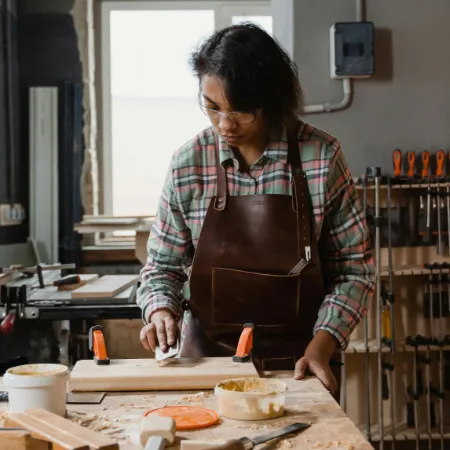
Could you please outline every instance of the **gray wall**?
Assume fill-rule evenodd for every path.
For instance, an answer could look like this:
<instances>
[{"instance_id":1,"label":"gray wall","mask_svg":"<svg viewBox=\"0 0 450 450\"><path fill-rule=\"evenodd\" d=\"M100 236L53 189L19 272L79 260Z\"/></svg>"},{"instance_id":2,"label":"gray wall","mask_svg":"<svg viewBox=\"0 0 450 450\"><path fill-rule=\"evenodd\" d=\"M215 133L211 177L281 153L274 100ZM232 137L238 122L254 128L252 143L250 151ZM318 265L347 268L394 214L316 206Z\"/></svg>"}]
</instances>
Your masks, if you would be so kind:
<instances>
[{"instance_id":1,"label":"gray wall","mask_svg":"<svg viewBox=\"0 0 450 450\"><path fill-rule=\"evenodd\" d=\"M447 47L450 40L450 0L366 0L366 20L374 22L376 29L376 75L371 79L353 81L354 93L353 102L349 109L333 113L312 114L305 117L306 121L336 136L341 142L347 159L354 176L359 176L368 164L381 166L385 174L392 173L391 151L395 148L417 151L442 149L450 151L450 52ZM342 97L342 85L340 81L331 79L329 75L329 28L334 22L355 20L355 0L294 0L294 57L298 66L307 104L339 101Z\"/></svg>"}]
</instances>

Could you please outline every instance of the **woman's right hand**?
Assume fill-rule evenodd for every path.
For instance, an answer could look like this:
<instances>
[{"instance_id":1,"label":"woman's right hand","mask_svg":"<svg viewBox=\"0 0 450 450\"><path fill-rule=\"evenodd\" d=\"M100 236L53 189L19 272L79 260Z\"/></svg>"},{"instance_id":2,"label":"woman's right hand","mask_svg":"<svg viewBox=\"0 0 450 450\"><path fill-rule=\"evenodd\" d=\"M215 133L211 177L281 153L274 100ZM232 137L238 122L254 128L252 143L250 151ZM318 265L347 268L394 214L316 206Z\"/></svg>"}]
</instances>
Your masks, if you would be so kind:
<instances>
[{"instance_id":1,"label":"woman's right hand","mask_svg":"<svg viewBox=\"0 0 450 450\"><path fill-rule=\"evenodd\" d=\"M146 325L141 329L140 336L140 340L143 346L146 350L155 352L157 344L163 352L167 351L169 347L174 345L176 342L178 331L178 327L173 315L169 310L158 310L151 315L150 323Z\"/></svg>"}]
</instances>

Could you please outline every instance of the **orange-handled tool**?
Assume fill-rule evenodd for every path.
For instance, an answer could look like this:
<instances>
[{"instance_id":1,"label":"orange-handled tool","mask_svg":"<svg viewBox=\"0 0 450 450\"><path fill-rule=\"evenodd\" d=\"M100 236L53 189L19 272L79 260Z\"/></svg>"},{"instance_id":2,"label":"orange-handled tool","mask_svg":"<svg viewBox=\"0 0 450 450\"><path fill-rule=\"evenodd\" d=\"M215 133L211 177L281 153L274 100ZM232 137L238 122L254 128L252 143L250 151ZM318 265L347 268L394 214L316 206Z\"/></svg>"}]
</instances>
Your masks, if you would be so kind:
<instances>
[{"instance_id":1,"label":"orange-handled tool","mask_svg":"<svg viewBox=\"0 0 450 450\"><path fill-rule=\"evenodd\" d=\"M410 178L414 178L415 174L415 167L416 157L415 152L411 151L408 151L407 153L407 157L408 167L407 176Z\"/></svg>"},{"instance_id":2,"label":"orange-handled tool","mask_svg":"<svg viewBox=\"0 0 450 450\"><path fill-rule=\"evenodd\" d=\"M103 332L103 327L99 325L95 325L89 329L89 349L94 352L94 361L99 365L106 365L110 364L110 360L107 354L105 342Z\"/></svg>"},{"instance_id":3,"label":"orange-handled tool","mask_svg":"<svg viewBox=\"0 0 450 450\"><path fill-rule=\"evenodd\" d=\"M445 155L445 152L442 150L438 150L436 154L436 176L440 178L444 176Z\"/></svg>"},{"instance_id":4,"label":"orange-handled tool","mask_svg":"<svg viewBox=\"0 0 450 450\"><path fill-rule=\"evenodd\" d=\"M240 337L237 347L236 354L231 358L235 362L245 362L250 360L252 347L253 347L253 337L254 325L251 323L247 323L243 325L243 330Z\"/></svg>"},{"instance_id":5,"label":"orange-handled tool","mask_svg":"<svg viewBox=\"0 0 450 450\"><path fill-rule=\"evenodd\" d=\"M430 153L429 151L422 151L421 156L422 161L422 165L421 178L423 179L428 178L429 174Z\"/></svg>"},{"instance_id":6,"label":"orange-handled tool","mask_svg":"<svg viewBox=\"0 0 450 450\"><path fill-rule=\"evenodd\" d=\"M397 149L393 151L393 159L394 173L394 177L400 177L402 173L402 154L401 150Z\"/></svg>"}]
</instances>

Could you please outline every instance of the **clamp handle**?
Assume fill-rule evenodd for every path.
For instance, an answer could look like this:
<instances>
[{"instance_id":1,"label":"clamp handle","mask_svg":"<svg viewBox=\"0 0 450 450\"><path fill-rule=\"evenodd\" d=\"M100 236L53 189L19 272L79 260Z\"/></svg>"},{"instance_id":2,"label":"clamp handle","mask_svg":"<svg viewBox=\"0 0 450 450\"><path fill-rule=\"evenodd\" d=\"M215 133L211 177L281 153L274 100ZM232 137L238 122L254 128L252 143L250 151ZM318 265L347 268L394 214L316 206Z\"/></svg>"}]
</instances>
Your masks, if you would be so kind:
<instances>
[{"instance_id":1,"label":"clamp handle","mask_svg":"<svg viewBox=\"0 0 450 450\"><path fill-rule=\"evenodd\" d=\"M89 349L94 352L94 360L96 364L101 365L110 365L110 360L107 354L105 342L103 332L103 327L99 325L95 325L89 329Z\"/></svg>"},{"instance_id":2,"label":"clamp handle","mask_svg":"<svg viewBox=\"0 0 450 450\"><path fill-rule=\"evenodd\" d=\"M237 348L236 354L231 358L235 362L245 362L249 361L251 357L251 353L253 346L253 339L254 325L251 323L247 323L243 325L243 330L241 333Z\"/></svg>"}]
</instances>

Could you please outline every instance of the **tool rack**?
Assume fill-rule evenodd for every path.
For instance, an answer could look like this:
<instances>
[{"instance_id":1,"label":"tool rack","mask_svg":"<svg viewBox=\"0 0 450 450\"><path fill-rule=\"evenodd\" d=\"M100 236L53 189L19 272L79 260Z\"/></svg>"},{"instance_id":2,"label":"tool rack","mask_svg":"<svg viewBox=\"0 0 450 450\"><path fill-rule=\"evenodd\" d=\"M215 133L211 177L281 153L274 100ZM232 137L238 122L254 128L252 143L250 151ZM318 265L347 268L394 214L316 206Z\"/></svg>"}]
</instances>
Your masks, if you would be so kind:
<instances>
[{"instance_id":1,"label":"tool rack","mask_svg":"<svg viewBox=\"0 0 450 450\"><path fill-rule=\"evenodd\" d=\"M411 448L429 448L450 449L450 233L450 178L446 178L444 173L445 153L439 151L434 155L423 151L421 155L421 171L416 170L417 156L409 151L406 156L408 170L402 173L397 160L404 161L400 151L396 150L393 155L394 175L385 176L379 167L369 167L362 176L354 180L361 198L369 226L376 270L376 292L368 309L367 316L353 334L349 345L343 355L346 363L343 367L341 405L370 441L379 448L394 449L398 441L411 441Z\"/></svg>"}]
</instances>

